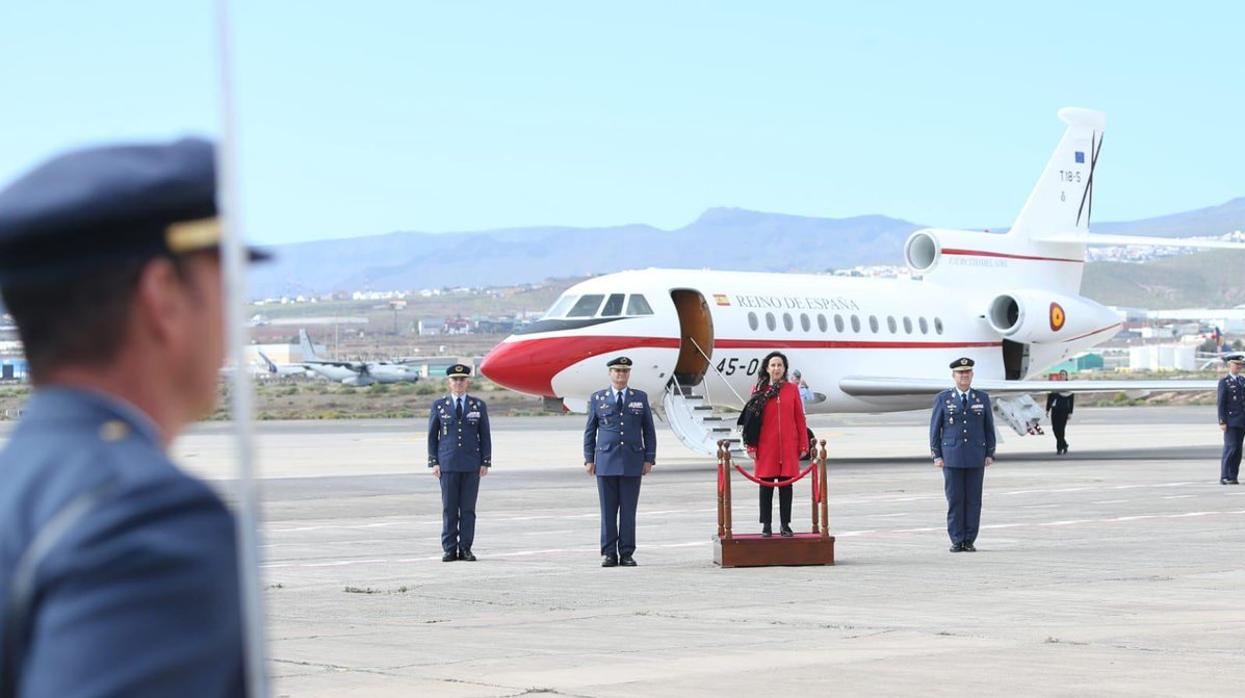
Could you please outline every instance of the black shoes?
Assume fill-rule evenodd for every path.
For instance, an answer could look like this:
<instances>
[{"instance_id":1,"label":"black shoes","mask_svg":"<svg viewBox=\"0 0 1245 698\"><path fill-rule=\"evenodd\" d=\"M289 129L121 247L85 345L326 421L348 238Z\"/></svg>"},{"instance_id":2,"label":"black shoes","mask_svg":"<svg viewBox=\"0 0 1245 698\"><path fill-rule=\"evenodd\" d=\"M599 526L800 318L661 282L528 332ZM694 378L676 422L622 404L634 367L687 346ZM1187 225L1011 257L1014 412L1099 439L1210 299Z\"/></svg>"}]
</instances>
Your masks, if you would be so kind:
<instances>
[{"instance_id":1,"label":"black shoes","mask_svg":"<svg viewBox=\"0 0 1245 698\"><path fill-rule=\"evenodd\" d=\"M617 557L611 555L607 555L603 557L601 564L602 567L615 567L619 565L619 561Z\"/></svg>"},{"instance_id":2,"label":"black shoes","mask_svg":"<svg viewBox=\"0 0 1245 698\"><path fill-rule=\"evenodd\" d=\"M1236 479L1231 479L1233 480L1229 480L1229 484L1234 485L1238 485L1240 484L1238 480Z\"/></svg>"},{"instance_id":3,"label":"black shoes","mask_svg":"<svg viewBox=\"0 0 1245 698\"><path fill-rule=\"evenodd\" d=\"M964 552L966 547L961 543L955 543L949 548L949 552L955 553Z\"/></svg>"},{"instance_id":4,"label":"black shoes","mask_svg":"<svg viewBox=\"0 0 1245 698\"><path fill-rule=\"evenodd\" d=\"M1219 484L1223 485L1227 485L1231 484L1232 481L1231 481L1226 478L1222 478L1220 479Z\"/></svg>"},{"instance_id":5,"label":"black shoes","mask_svg":"<svg viewBox=\"0 0 1245 698\"><path fill-rule=\"evenodd\" d=\"M634 567L638 566L636 562L631 555L623 555L620 559L618 565L625 567Z\"/></svg>"},{"instance_id":6,"label":"black shoes","mask_svg":"<svg viewBox=\"0 0 1245 698\"><path fill-rule=\"evenodd\" d=\"M966 542L961 545L962 551L967 552L976 552L977 550L972 542Z\"/></svg>"},{"instance_id":7,"label":"black shoes","mask_svg":"<svg viewBox=\"0 0 1245 698\"><path fill-rule=\"evenodd\" d=\"M761 535L764 538L771 538L772 534L771 524L764 524Z\"/></svg>"},{"instance_id":8,"label":"black shoes","mask_svg":"<svg viewBox=\"0 0 1245 698\"><path fill-rule=\"evenodd\" d=\"M454 561L458 558L456 550L443 553L442 562L449 562Z\"/></svg>"},{"instance_id":9,"label":"black shoes","mask_svg":"<svg viewBox=\"0 0 1245 698\"><path fill-rule=\"evenodd\" d=\"M789 538L793 536L793 532L789 525L783 524L781 527L781 536Z\"/></svg>"},{"instance_id":10,"label":"black shoes","mask_svg":"<svg viewBox=\"0 0 1245 698\"><path fill-rule=\"evenodd\" d=\"M477 560L476 556L468 549L460 551L458 559L466 561L473 562Z\"/></svg>"}]
</instances>

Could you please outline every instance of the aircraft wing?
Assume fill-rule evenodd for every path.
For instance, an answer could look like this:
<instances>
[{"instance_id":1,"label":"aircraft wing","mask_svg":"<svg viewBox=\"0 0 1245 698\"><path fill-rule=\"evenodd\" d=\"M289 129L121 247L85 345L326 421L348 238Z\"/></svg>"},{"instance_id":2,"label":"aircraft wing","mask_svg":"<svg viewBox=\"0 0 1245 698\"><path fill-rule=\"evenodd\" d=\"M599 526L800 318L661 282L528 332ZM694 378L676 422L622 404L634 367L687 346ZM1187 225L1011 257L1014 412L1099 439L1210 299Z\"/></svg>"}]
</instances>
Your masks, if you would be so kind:
<instances>
[{"instance_id":1,"label":"aircraft wing","mask_svg":"<svg viewBox=\"0 0 1245 698\"><path fill-rule=\"evenodd\" d=\"M1100 234L1063 234L1036 237L1039 242L1070 243L1103 246L1125 246L1129 245L1153 247L1184 247L1245 250L1245 242L1238 242L1219 240L1154 237L1149 236Z\"/></svg>"},{"instance_id":2,"label":"aircraft wing","mask_svg":"<svg viewBox=\"0 0 1245 698\"><path fill-rule=\"evenodd\" d=\"M1213 391L1217 389L1218 380L1079 380L1059 381L1037 380L988 380L974 379L971 387L983 390L992 395L998 396L1052 392L1093 393L1199 391ZM850 376L840 380L839 387L846 394L857 397L932 396L953 385L949 379Z\"/></svg>"},{"instance_id":3,"label":"aircraft wing","mask_svg":"<svg viewBox=\"0 0 1245 698\"><path fill-rule=\"evenodd\" d=\"M367 365L359 362L343 361L321 360L303 360L298 364L306 366L313 366L317 365L324 366L329 366L345 368L358 372L367 372Z\"/></svg>"}]
</instances>

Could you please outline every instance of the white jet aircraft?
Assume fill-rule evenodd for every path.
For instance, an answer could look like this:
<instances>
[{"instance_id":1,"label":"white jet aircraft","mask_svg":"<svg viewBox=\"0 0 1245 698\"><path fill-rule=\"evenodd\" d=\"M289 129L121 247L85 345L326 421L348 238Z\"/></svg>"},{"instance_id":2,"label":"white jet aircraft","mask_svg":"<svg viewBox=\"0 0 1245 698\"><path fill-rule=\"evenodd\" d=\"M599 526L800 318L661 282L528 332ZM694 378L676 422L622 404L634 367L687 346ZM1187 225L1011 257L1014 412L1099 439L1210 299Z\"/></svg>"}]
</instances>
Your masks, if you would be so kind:
<instances>
[{"instance_id":1,"label":"white jet aircraft","mask_svg":"<svg viewBox=\"0 0 1245 698\"><path fill-rule=\"evenodd\" d=\"M377 383L386 384L418 381L420 377L417 370L407 366L385 362L341 361L319 359L305 329L299 329L300 348L304 356L301 365L331 380L352 386L361 387Z\"/></svg>"},{"instance_id":2,"label":"white jet aircraft","mask_svg":"<svg viewBox=\"0 0 1245 698\"><path fill-rule=\"evenodd\" d=\"M741 407L755 381L765 353L781 350L817 394L807 407L808 413L883 412L929 408L932 396L951 385L948 363L963 355L976 360L974 386L990 392L997 415L1020 434L1035 433L1044 411L1029 394L1050 391L1051 382L1032 379L1046 368L1110 339L1123 324L1114 312L1079 293L1086 245L1147 245L1245 249L1245 243L1088 234L1095 170L1102 143L1105 114L1069 107L1058 112L1067 129L1008 234L930 228L913 232L905 244L905 254L913 279L870 279L817 275L652 269L603 275L571 287L540 320L507 338L485 357L480 371L493 381L517 391L561 400L569 411L584 411L588 395L606 384L605 359L624 353L635 362L630 385L661 397L666 420L685 446L702 453L715 454L717 440L731 435L733 418L716 414L715 406ZM1059 391L1145 393L1150 391L1215 390L1215 381L1077 380L1058 383Z\"/></svg>"}]
</instances>

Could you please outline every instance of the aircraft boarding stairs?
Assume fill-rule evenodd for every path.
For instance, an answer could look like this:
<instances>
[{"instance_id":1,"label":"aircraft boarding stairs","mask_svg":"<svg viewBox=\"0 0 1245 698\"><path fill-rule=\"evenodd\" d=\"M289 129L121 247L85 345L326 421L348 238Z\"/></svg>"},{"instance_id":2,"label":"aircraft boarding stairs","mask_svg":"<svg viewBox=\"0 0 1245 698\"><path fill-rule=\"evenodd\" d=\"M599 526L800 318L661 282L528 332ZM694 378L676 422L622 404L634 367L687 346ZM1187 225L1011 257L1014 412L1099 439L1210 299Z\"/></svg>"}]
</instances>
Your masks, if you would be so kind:
<instances>
[{"instance_id":1,"label":"aircraft boarding stairs","mask_svg":"<svg viewBox=\"0 0 1245 698\"><path fill-rule=\"evenodd\" d=\"M742 438L735 423L736 415L714 407L705 395L697 394L691 386L681 385L675 377L668 384L663 397L663 411L667 422L680 441L690 450L708 456L716 456L718 452L718 441L725 439L731 442L732 455L737 456L743 453ZM703 382L697 388L704 391L708 386Z\"/></svg>"}]
</instances>

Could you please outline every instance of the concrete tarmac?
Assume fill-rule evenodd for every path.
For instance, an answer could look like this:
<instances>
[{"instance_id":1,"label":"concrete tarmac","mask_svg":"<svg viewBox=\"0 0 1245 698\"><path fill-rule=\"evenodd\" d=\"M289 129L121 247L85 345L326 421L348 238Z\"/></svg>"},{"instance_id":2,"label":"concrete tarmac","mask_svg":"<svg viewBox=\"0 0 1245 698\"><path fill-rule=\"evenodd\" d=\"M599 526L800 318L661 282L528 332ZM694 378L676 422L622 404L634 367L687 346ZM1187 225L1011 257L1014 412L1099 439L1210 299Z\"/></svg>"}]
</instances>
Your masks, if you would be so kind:
<instances>
[{"instance_id":1,"label":"concrete tarmac","mask_svg":"<svg viewBox=\"0 0 1245 698\"><path fill-rule=\"evenodd\" d=\"M810 426L831 444L830 513L838 566L722 570L713 566L711 540L716 525L714 463L686 451L660 423L657 468L643 481L635 568L599 568L597 496L593 480L582 471L581 417L497 419L493 427L495 468L481 485L475 563L441 563L439 486L428 470L422 421L262 423L258 429L265 515L263 560L275 696L611 696L836 695L1237 696L1245 683L1245 488L1218 485L1221 436L1211 407L1078 409L1068 427L1069 455L1055 456L1053 437L1006 436L986 477L979 553L949 554L941 476L927 456L927 414L817 417ZM229 491L231 444L225 424L198 426L178 443L179 461ZM734 479L736 531L756 532L756 487ZM809 486L796 486L795 527L809 529Z\"/></svg>"}]
</instances>

